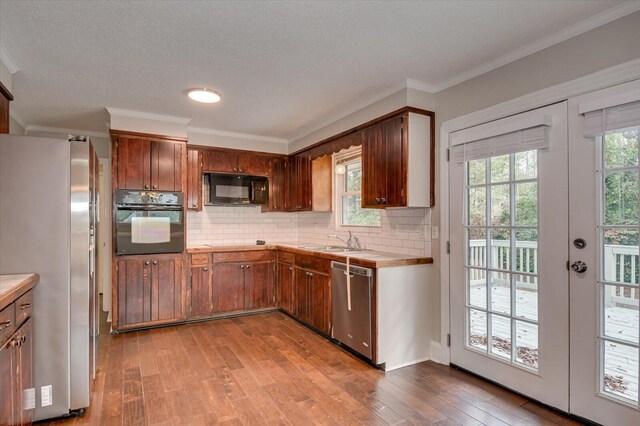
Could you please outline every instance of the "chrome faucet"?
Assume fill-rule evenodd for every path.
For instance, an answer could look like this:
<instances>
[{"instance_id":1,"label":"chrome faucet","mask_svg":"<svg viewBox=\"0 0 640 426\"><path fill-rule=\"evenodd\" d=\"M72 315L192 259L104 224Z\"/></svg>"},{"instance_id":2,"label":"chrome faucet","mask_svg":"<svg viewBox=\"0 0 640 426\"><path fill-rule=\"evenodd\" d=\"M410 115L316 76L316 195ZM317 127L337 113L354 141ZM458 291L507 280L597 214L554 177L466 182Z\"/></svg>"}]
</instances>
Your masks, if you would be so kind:
<instances>
[{"instance_id":1,"label":"chrome faucet","mask_svg":"<svg viewBox=\"0 0 640 426\"><path fill-rule=\"evenodd\" d=\"M336 238L345 244L345 248L350 249L361 249L361 244L359 239L355 236L353 236L351 231L348 231L349 235L349 237L347 241L346 241L338 235L334 234L327 235L329 236L327 237L332 237Z\"/></svg>"}]
</instances>

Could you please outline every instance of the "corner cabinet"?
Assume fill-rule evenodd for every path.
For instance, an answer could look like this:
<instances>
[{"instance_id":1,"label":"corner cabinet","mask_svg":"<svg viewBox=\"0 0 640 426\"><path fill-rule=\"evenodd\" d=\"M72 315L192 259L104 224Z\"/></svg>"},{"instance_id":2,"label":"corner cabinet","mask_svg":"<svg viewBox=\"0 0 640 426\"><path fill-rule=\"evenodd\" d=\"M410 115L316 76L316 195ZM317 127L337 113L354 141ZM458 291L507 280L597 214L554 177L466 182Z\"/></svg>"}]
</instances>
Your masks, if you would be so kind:
<instances>
[{"instance_id":1,"label":"corner cabinet","mask_svg":"<svg viewBox=\"0 0 640 426\"><path fill-rule=\"evenodd\" d=\"M312 165L310 156L307 154L299 154L288 158L287 166L288 166L286 187L287 203L287 211L295 212L300 211L312 211Z\"/></svg>"},{"instance_id":2,"label":"corner cabinet","mask_svg":"<svg viewBox=\"0 0 640 426\"><path fill-rule=\"evenodd\" d=\"M406 111L400 115L362 129L362 161L363 167L362 208L414 207L432 207L434 203L433 182L434 153L432 113L427 114Z\"/></svg>"},{"instance_id":3,"label":"corner cabinet","mask_svg":"<svg viewBox=\"0 0 640 426\"><path fill-rule=\"evenodd\" d=\"M117 257L116 262L116 283L114 299L117 303L112 326L114 330L120 330L143 327L176 322L184 320L183 297L183 259L181 254L175 255L146 255Z\"/></svg>"},{"instance_id":4,"label":"corner cabinet","mask_svg":"<svg viewBox=\"0 0 640 426\"><path fill-rule=\"evenodd\" d=\"M184 179L186 166L186 139L174 139L162 136L139 134L130 134L118 131L112 131L113 157L113 169L114 189L172 191L181 192L185 185Z\"/></svg>"}]
</instances>

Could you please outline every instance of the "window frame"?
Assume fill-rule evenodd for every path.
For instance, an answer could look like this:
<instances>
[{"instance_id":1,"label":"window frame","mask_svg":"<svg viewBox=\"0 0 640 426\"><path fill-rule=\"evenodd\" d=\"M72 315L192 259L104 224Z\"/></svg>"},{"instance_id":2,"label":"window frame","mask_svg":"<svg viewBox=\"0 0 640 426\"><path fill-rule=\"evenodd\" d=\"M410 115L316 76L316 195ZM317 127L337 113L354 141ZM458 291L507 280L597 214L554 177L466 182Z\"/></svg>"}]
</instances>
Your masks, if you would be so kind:
<instances>
[{"instance_id":1,"label":"window frame","mask_svg":"<svg viewBox=\"0 0 640 426\"><path fill-rule=\"evenodd\" d=\"M359 191L346 191L346 170L345 173L340 175L336 173L336 166L340 164L344 165L346 169L351 164L360 163L362 169L362 153L345 161L340 161L344 158L349 156L349 150L343 153L335 154L333 156L333 175L335 176L334 183L334 199L336 208L335 210L336 214L335 225L336 229L356 228L363 229L361 228L381 229L381 219L379 225L368 225L346 224L344 223L343 210L343 197L357 195L362 195L362 186ZM376 209L369 209L376 211L380 216L380 211Z\"/></svg>"}]
</instances>

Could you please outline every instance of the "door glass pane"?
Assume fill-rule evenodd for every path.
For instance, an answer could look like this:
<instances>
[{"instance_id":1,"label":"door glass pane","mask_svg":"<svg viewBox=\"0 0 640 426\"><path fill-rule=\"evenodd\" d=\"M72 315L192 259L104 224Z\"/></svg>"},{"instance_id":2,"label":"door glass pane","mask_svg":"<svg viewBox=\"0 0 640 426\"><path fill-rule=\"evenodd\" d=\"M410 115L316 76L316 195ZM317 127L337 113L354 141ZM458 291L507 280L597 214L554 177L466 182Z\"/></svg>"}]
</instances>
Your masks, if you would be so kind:
<instances>
[{"instance_id":1,"label":"door glass pane","mask_svg":"<svg viewBox=\"0 0 640 426\"><path fill-rule=\"evenodd\" d=\"M507 314L510 314L511 308L511 274L504 272L490 272L491 296L491 311Z\"/></svg>"},{"instance_id":2,"label":"door glass pane","mask_svg":"<svg viewBox=\"0 0 640 426\"><path fill-rule=\"evenodd\" d=\"M640 289L625 286L603 285L604 321L604 332L605 336L631 343L638 343L639 339L639 328L640 324L638 312L638 295Z\"/></svg>"},{"instance_id":3,"label":"door glass pane","mask_svg":"<svg viewBox=\"0 0 640 426\"><path fill-rule=\"evenodd\" d=\"M486 270L482 269L470 268L468 269L469 289L469 305L486 309L487 296L486 291L487 286L486 281Z\"/></svg>"},{"instance_id":4,"label":"door glass pane","mask_svg":"<svg viewBox=\"0 0 640 426\"><path fill-rule=\"evenodd\" d=\"M604 391L637 403L638 399L638 348L622 344L616 342L604 341L604 367L603 384Z\"/></svg>"},{"instance_id":5,"label":"door glass pane","mask_svg":"<svg viewBox=\"0 0 640 426\"><path fill-rule=\"evenodd\" d=\"M469 332L468 334L469 340L468 344L473 347L482 349L486 351L487 347L487 316L486 312L474 309L469 309L468 321L469 327Z\"/></svg>"},{"instance_id":6,"label":"door glass pane","mask_svg":"<svg viewBox=\"0 0 640 426\"><path fill-rule=\"evenodd\" d=\"M491 329L492 339L491 352L494 354L504 358L511 359L511 323L510 319L502 316L491 314Z\"/></svg>"},{"instance_id":7,"label":"door glass pane","mask_svg":"<svg viewBox=\"0 0 640 426\"><path fill-rule=\"evenodd\" d=\"M538 284L538 184L537 151L530 151L467 162L467 208L465 221L466 225L467 275L467 346L476 350L486 351L488 356L494 357L536 370L538 366ZM512 331L516 339L516 348L512 347Z\"/></svg>"},{"instance_id":8,"label":"door glass pane","mask_svg":"<svg viewBox=\"0 0 640 426\"><path fill-rule=\"evenodd\" d=\"M516 361L521 363L529 367L536 368L538 367L538 325L520 321L515 321L516 354L515 357Z\"/></svg>"},{"instance_id":9,"label":"door glass pane","mask_svg":"<svg viewBox=\"0 0 640 426\"><path fill-rule=\"evenodd\" d=\"M510 217L511 213L510 208L510 195L509 190L510 186L508 185L495 185L491 187L491 226L510 226Z\"/></svg>"},{"instance_id":10,"label":"door glass pane","mask_svg":"<svg viewBox=\"0 0 640 426\"><path fill-rule=\"evenodd\" d=\"M639 265L638 258L639 253L638 248L638 232L637 228L617 228L615 229L605 229L604 234L603 259L604 263L604 280L611 282L617 282L631 284L638 284L638 269Z\"/></svg>"},{"instance_id":11,"label":"door glass pane","mask_svg":"<svg viewBox=\"0 0 640 426\"><path fill-rule=\"evenodd\" d=\"M623 171L607 173L604 180L605 202L605 224L610 225L621 225L638 224L638 171Z\"/></svg>"}]
</instances>

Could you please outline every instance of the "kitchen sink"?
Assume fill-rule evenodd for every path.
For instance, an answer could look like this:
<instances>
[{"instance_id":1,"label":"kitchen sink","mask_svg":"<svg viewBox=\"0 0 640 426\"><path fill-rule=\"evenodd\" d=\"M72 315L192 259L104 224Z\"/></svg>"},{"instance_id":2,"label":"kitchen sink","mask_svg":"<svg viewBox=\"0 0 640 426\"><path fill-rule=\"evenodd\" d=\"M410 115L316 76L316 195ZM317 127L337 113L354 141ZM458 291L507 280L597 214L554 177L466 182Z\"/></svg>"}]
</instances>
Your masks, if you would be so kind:
<instances>
[{"instance_id":1,"label":"kitchen sink","mask_svg":"<svg viewBox=\"0 0 640 426\"><path fill-rule=\"evenodd\" d=\"M302 246L298 248L309 250L325 252L330 253L355 252L366 251L363 249L349 248L342 246L332 246L329 245L325 246Z\"/></svg>"}]
</instances>

